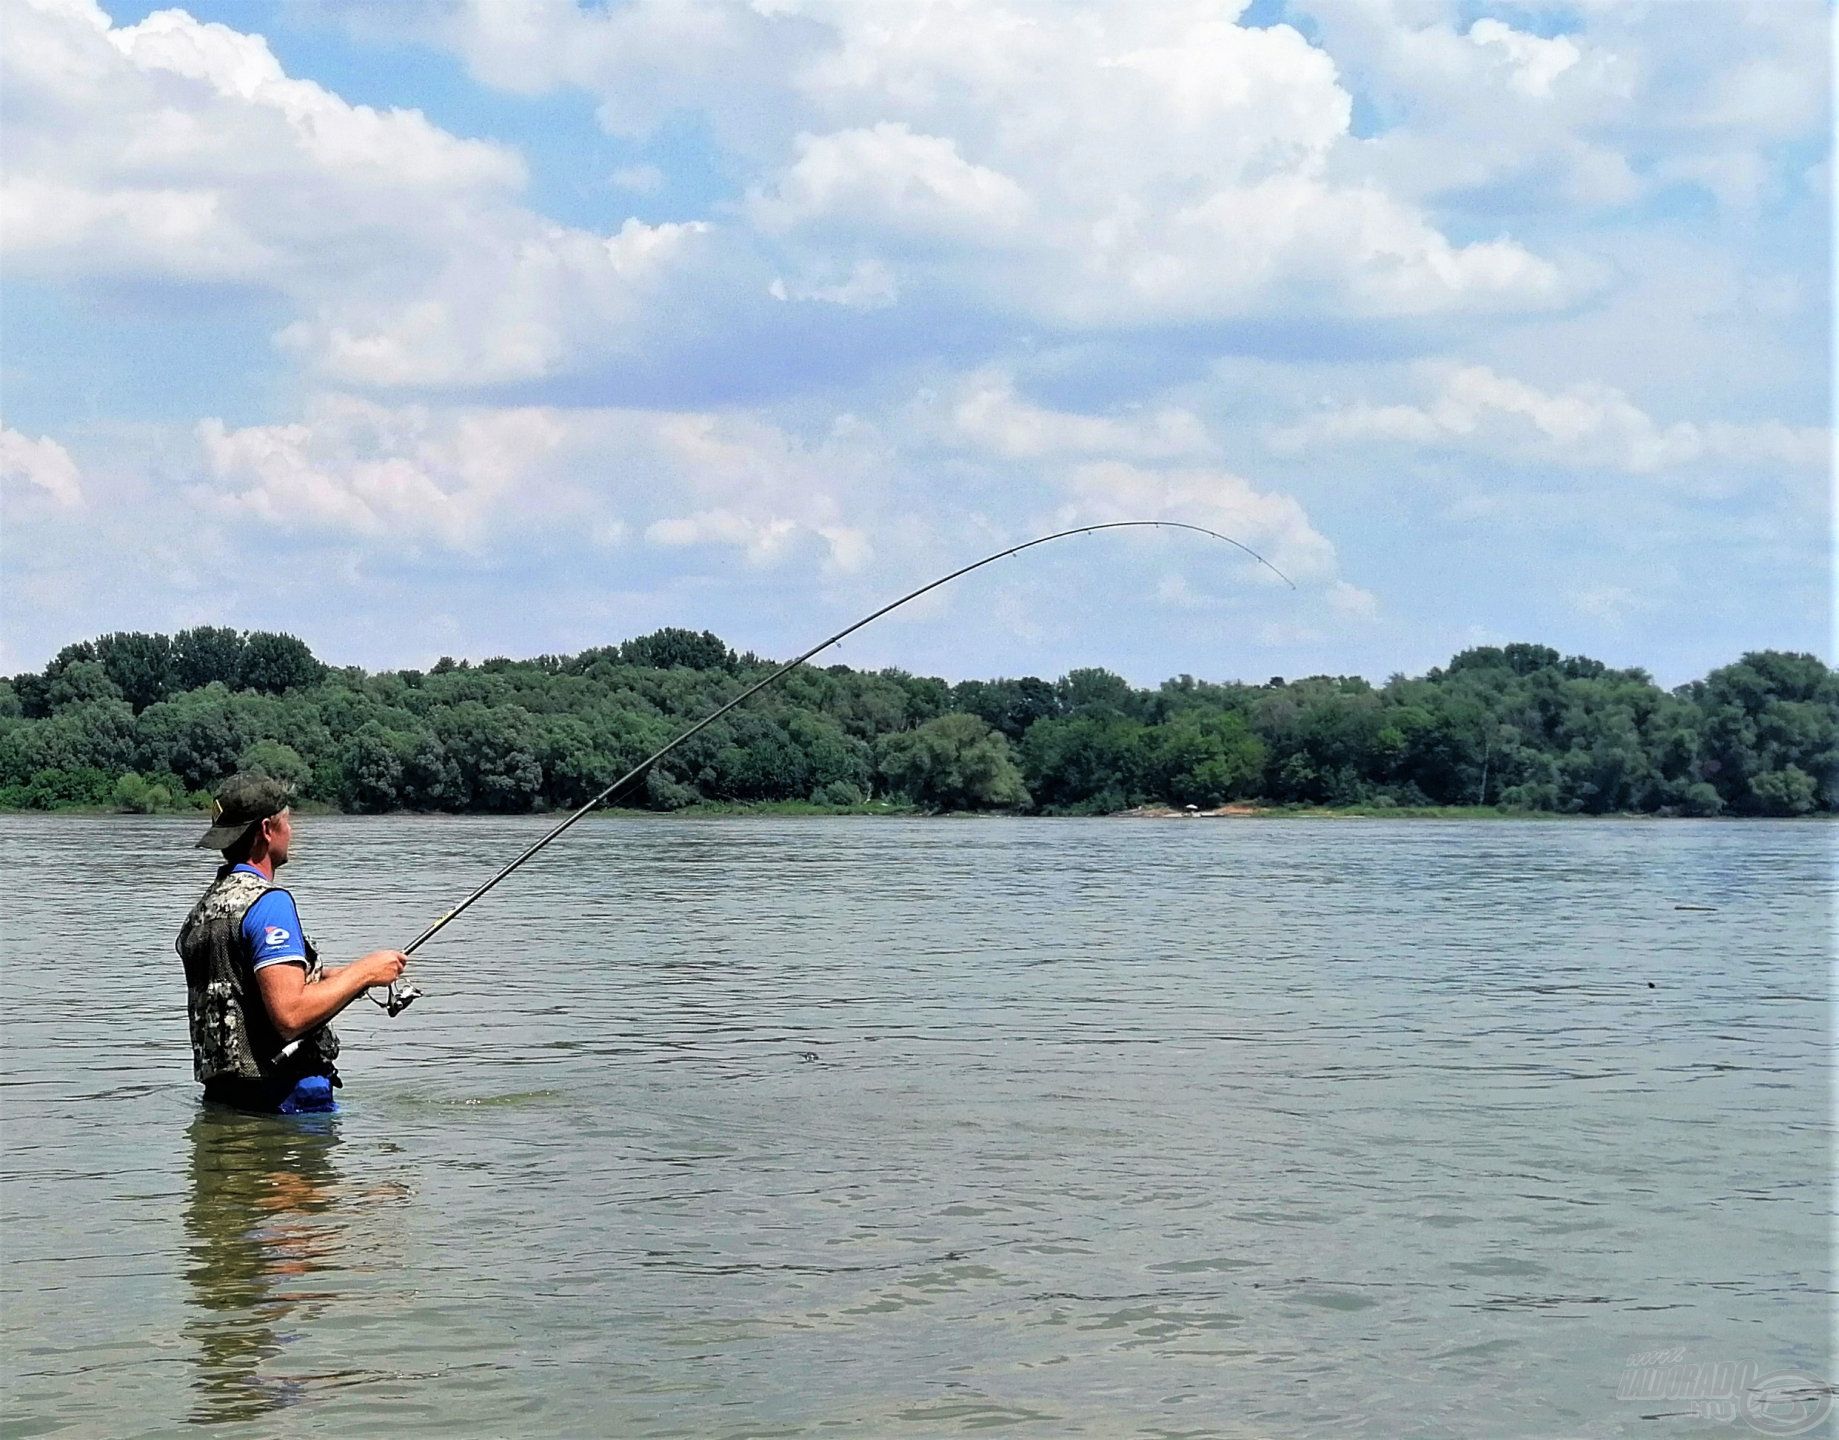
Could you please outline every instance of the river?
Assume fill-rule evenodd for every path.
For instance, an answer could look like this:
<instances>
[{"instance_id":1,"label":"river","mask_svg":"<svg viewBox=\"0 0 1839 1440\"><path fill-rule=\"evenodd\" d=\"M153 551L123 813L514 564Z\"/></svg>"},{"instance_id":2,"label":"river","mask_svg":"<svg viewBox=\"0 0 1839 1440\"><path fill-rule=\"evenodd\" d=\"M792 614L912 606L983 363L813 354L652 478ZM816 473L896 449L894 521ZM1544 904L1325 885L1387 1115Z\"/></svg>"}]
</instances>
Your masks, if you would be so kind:
<instances>
[{"instance_id":1,"label":"river","mask_svg":"<svg viewBox=\"0 0 1839 1440\"><path fill-rule=\"evenodd\" d=\"M345 1014L342 1112L288 1121L207 1113L194 1096L173 932L211 872L192 819L0 817L4 885L3 1434L232 1435L933 1435L996 1427L1031 1436L1629 1436L1832 1433L1831 949L1836 828L1819 822L593 819L430 943L411 972L429 993L395 1021L362 1002ZM540 832L541 819L302 817L285 879L329 959L404 941Z\"/></svg>"}]
</instances>

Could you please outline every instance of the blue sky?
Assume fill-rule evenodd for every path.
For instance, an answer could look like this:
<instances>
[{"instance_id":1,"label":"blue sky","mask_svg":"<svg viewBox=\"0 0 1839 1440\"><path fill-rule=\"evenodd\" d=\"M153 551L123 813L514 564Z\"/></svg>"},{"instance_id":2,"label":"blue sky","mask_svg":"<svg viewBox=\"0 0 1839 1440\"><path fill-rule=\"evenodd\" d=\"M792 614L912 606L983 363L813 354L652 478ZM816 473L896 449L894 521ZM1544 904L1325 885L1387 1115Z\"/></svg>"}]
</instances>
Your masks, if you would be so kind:
<instances>
[{"instance_id":1,"label":"blue sky","mask_svg":"<svg viewBox=\"0 0 1839 1440\"><path fill-rule=\"evenodd\" d=\"M4 0L0 117L9 135L0 241L0 555L7 577L0 669L35 667L73 638L207 622L292 630L330 661L376 667L577 649L673 623L712 628L736 647L783 655L936 573L1045 529L1118 518L1176 518L1230 532L1297 577L1294 592L1194 538L1107 537L1033 553L862 634L842 658L959 677L1106 665L1134 679L1419 671L1470 644L1529 639L1684 681L1753 647L1832 650L1830 9L1819 1L1285 0L1082 4L491 0L154 5Z\"/></svg>"}]
</instances>

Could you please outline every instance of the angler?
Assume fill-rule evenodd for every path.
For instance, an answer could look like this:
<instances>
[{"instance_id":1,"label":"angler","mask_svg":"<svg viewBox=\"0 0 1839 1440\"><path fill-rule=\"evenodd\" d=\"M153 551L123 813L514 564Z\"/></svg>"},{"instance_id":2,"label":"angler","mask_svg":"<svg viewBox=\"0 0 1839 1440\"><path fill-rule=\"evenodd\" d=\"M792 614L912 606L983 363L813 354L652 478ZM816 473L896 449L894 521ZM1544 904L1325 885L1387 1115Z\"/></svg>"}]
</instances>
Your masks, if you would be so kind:
<instances>
[{"instance_id":1,"label":"angler","mask_svg":"<svg viewBox=\"0 0 1839 1440\"><path fill-rule=\"evenodd\" d=\"M292 894L275 884L275 873L287 863L292 835L289 787L261 775L235 775L222 784L213 805L213 825L195 845L223 852L224 863L185 921L175 945L184 962L195 1078L204 1085L204 1100L246 1110L289 1114L333 1110L340 1042L328 1022L371 987L394 985L408 957L395 950L377 950L343 967L327 969L302 927Z\"/></svg>"}]
</instances>

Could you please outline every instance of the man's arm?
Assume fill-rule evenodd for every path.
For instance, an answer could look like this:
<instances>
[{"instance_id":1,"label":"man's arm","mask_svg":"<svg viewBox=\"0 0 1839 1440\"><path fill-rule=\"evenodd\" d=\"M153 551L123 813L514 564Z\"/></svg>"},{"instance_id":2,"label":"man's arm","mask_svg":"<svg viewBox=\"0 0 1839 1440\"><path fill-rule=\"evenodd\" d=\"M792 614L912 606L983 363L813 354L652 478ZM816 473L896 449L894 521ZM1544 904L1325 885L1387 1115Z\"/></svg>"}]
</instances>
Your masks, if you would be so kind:
<instances>
[{"instance_id":1,"label":"man's arm","mask_svg":"<svg viewBox=\"0 0 1839 1440\"><path fill-rule=\"evenodd\" d=\"M255 972L255 979L272 1024L287 1043L333 1018L367 988L389 984L401 974L408 957L399 951L378 950L340 968L324 970L318 978L310 980L304 960L266 964Z\"/></svg>"}]
</instances>

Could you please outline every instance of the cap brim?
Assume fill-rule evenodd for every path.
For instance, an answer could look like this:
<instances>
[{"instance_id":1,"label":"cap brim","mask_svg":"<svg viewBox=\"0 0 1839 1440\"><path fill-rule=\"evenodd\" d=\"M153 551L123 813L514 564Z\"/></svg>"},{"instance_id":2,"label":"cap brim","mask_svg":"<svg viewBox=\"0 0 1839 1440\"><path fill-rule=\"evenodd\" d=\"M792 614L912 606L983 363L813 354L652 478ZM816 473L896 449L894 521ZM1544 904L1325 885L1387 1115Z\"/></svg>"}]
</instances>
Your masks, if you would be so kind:
<instances>
[{"instance_id":1,"label":"cap brim","mask_svg":"<svg viewBox=\"0 0 1839 1440\"><path fill-rule=\"evenodd\" d=\"M230 847L260 821L251 821L240 824L218 825L208 830L195 844L195 848L203 848L221 851Z\"/></svg>"}]
</instances>

